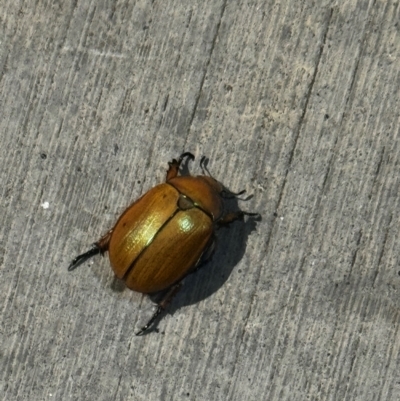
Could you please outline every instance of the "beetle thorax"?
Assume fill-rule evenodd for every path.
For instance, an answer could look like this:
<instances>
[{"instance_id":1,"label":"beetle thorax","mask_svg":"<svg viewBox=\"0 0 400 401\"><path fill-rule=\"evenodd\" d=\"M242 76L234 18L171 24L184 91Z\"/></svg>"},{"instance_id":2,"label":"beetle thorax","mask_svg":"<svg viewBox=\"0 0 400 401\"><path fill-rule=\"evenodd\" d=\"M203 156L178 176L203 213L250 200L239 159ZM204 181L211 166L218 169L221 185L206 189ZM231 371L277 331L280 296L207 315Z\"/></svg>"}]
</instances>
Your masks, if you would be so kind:
<instances>
[{"instance_id":1,"label":"beetle thorax","mask_svg":"<svg viewBox=\"0 0 400 401\"><path fill-rule=\"evenodd\" d=\"M217 193L221 193L223 190L223 185L219 182L213 178L209 176L200 176L201 178L202 179L208 183Z\"/></svg>"},{"instance_id":2,"label":"beetle thorax","mask_svg":"<svg viewBox=\"0 0 400 401\"><path fill-rule=\"evenodd\" d=\"M221 216L222 210L222 199L218 190L219 183L210 177L204 176L199 176L195 177L191 176L181 176L170 179L167 183L175 188L183 198L180 197L178 201L178 207L186 210L195 207L200 209L215 221Z\"/></svg>"}]
</instances>

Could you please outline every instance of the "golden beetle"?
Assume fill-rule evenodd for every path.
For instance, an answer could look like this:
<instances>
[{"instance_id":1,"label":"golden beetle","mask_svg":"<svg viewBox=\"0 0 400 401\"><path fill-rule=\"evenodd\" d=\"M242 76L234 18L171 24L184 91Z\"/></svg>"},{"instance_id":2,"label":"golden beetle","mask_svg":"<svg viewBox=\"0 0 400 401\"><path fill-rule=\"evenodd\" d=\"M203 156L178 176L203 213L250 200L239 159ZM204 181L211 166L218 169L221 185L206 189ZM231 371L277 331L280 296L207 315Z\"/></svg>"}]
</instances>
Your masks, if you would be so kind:
<instances>
[{"instance_id":1,"label":"golden beetle","mask_svg":"<svg viewBox=\"0 0 400 401\"><path fill-rule=\"evenodd\" d=\"M191 153L187 152L182 154L178 160L174 159L169 164L165 183L155 186L125 210L112 229L97 242L93 246L90 250L76 257L67 268L71 271L94 255L108 251L111 265L116 276L125 281L127 287L135 291L151 295L161 294L156 311L148 322L136 335L142 335L153 323L159 314L168 306L175 294L179 291L183 279L189 274L195 271L209 260L214 250L215 242L214 232L219 227L230 223L241 218L245 215L254 216L259 214L241 211L233 212L224 212L223 198L231 198L246 192L232 193L220 183L210 176L178 176L179 167L185 157L195 160ZM204 156L200 164L204 172Z\"/></svg>"}]
</instances>

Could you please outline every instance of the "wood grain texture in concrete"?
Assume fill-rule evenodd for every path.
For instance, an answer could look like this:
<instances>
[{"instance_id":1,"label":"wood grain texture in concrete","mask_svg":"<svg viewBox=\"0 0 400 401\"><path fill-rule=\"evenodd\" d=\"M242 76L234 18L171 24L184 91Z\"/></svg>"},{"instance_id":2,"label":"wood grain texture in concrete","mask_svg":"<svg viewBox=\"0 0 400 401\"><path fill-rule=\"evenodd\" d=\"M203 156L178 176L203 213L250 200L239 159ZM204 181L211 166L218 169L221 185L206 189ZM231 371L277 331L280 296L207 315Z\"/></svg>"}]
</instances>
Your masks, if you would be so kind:
<instances>
[{"instance_id":1,"label":"wood grain texture in concrete","mask_svg":"<svg viewBox=\"0 0 400 401\"><path fill-rule=\"evenodd\" d=\"M68 0L64 1L26 0L0 3L0 217L0 400L197 400L265 400L390 401L400 399L400 258L399 254L400 100L400 5L396 0L290 1L259 0L251 1ZM164 318L158 322L158 331L139 338L134 334L154 311L148 298L116 285L107 258L96 257L72 273L67 272L69 262L111 228L119 214L137 197L164 179L168 161L185 151L192 151L198 159L186 167L194 174L200 173L199 157L207 155L211 173L233 191L244 189L255 196L239 207L262 214L261 222L249 220L218 232L218 249L212 262L189 279Z\"/></svg>"}]
</instances>

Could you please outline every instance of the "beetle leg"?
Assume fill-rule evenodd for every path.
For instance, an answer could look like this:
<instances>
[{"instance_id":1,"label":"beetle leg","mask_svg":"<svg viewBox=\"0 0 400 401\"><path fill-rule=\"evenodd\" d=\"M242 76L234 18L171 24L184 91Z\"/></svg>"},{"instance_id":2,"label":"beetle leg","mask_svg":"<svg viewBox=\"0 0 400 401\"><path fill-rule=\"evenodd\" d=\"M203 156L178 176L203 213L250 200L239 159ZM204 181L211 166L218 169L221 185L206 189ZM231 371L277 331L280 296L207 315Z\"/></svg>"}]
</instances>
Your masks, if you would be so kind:
<instances>
[{"instance_id":1,"label":"beetle leg","mask_svg":"<svg viewBox=\"0 0 400 401\"><path fill-rule=\"evenodd\" d=\"M151 318L146 325L141 328L136 334L136 336L140 336L144 334L154 322L156 318L160 315L163 310L164 309L160 306L158 306L155 312Z\"/></svg>"},{"instance_id":2,"label":"beetle leg","mask_svg":"<svg viewBox=\"0 0 400 401\"><path fill-rule=\"evenodd\" d=\"M201 255L197 263L196 264L188 274L192 274L196 272L211 260L216 248L216 237L213 235L210 240L209 243L206 248Z\"/></svg>"},{"instance_id":3,"label":"beetle leg","mask_svg":"<svg viewBox=\"0 0 400 401\"><path fill-rule=\"evenodd\" d=\"M156 310L153 315L147 323L147 324L140 329L135 335L140 336L144 334L150 327L154 322L159 315L168 307L174 297L181 288L182 284L182 280L180 282L174 285L170 288L159 302Z\"/></svg>"},{"instance_id":4,"label":"beetle leg","mask_svg":"<svg viewBox=\"0 0 400 401\"><path fill-rule=\"evenodd\" d=\"M68 267L68 271L72 271L73 270L90 258L98 254L104 254L104 252L108 250L108 247L111 236L112 230L111 230L97 242L86 252L80 255L79 255L75 258L73 260Z\"/></svg>"},{"instance_id":5,"label":"beetle leg","mask_svg":"<svg viewBox=\"0 0 400 401\"><path fill-rule=\"evenodd\" d=\"M259 214L257 213L253 213L242 211L238 211L236 212L230 212L228 213L220 219L217 223L218 227L228 225L233 222L237 220L242 219L245 215L250 216L259 216Z\"/></svg>"},{"instance_id":6,"label":"beetle leg","mask_svg":"<svg viewBox=\"0 0 400 401\"><path fill-rule=\"evenodd\" d=\"M247 190L242 190L236 193L231 191L226 188L225 188L221 191L220 196L226 199L232 199L237 197L245 193L246 191Z\"/></svg>"},{"instance_id":7,"label":"beetle leg","mask_svg":"<svg viewBox=\"0 0 400 401\"><path fill-rule=\"evenodd\" d=\"M179 167L185 157L187 157L192 160L196 159L195 158L193 154L189 152L182 153L178 160L174 159L173 158L172 162L168 162L169 166L169 168L167 172L166 181L168 181L173 178L174 178L178 175Z\"/></svg>"},{"instance_id":8,"label":"beetle leg","mask_svg":"<svg viewBox=\"0 0 400 401\"><path fill-rule=\"evenodd\" d=\"M98 248L95 243L92 248L88 251L82 254L81 254L74 258L68 267L68 271L72 271L73 270L80 265L93 256L97 255L97 254L101 253L100 248Z\"/></svg>"}]
</instances>

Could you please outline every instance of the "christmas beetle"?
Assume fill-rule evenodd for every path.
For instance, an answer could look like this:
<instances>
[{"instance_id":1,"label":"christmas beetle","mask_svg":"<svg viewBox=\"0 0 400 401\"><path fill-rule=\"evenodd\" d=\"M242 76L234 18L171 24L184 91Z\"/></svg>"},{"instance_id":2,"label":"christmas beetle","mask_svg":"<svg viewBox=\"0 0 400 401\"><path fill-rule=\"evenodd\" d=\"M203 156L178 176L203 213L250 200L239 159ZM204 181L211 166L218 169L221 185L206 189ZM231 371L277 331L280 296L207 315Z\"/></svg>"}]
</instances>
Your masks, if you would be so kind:
<instances>
[{"instance_id":1,"label":"christmas beetle","mask_svg":"<svg viewBox=\"0 0 400 401\"><path fill-rule=\"evenodd\" d=\"M97 242L93 246L90 250L76 257L67 268L71 271L91 257L108 251L111 266L116 276L124 281L127 287L135 291L158 297L157 308L150 320L136 335L141 335L148 330L158 316L169 304L182 285L182 280L207 262L211 257L215 247L215 229L247 216L258 216L258 214L241 211L227 213L224 209L224 198L231 198L246 192L232 193L220 183L206 173L203 156L200 164L204 175L198 176L178 176L179 167L185 158L195 159L191 153L187 152L182 154L178 160L174 159L169 164L165 183L160 184L151 189L124 211L112 229Z\"/></svg>"}]
</instances>

